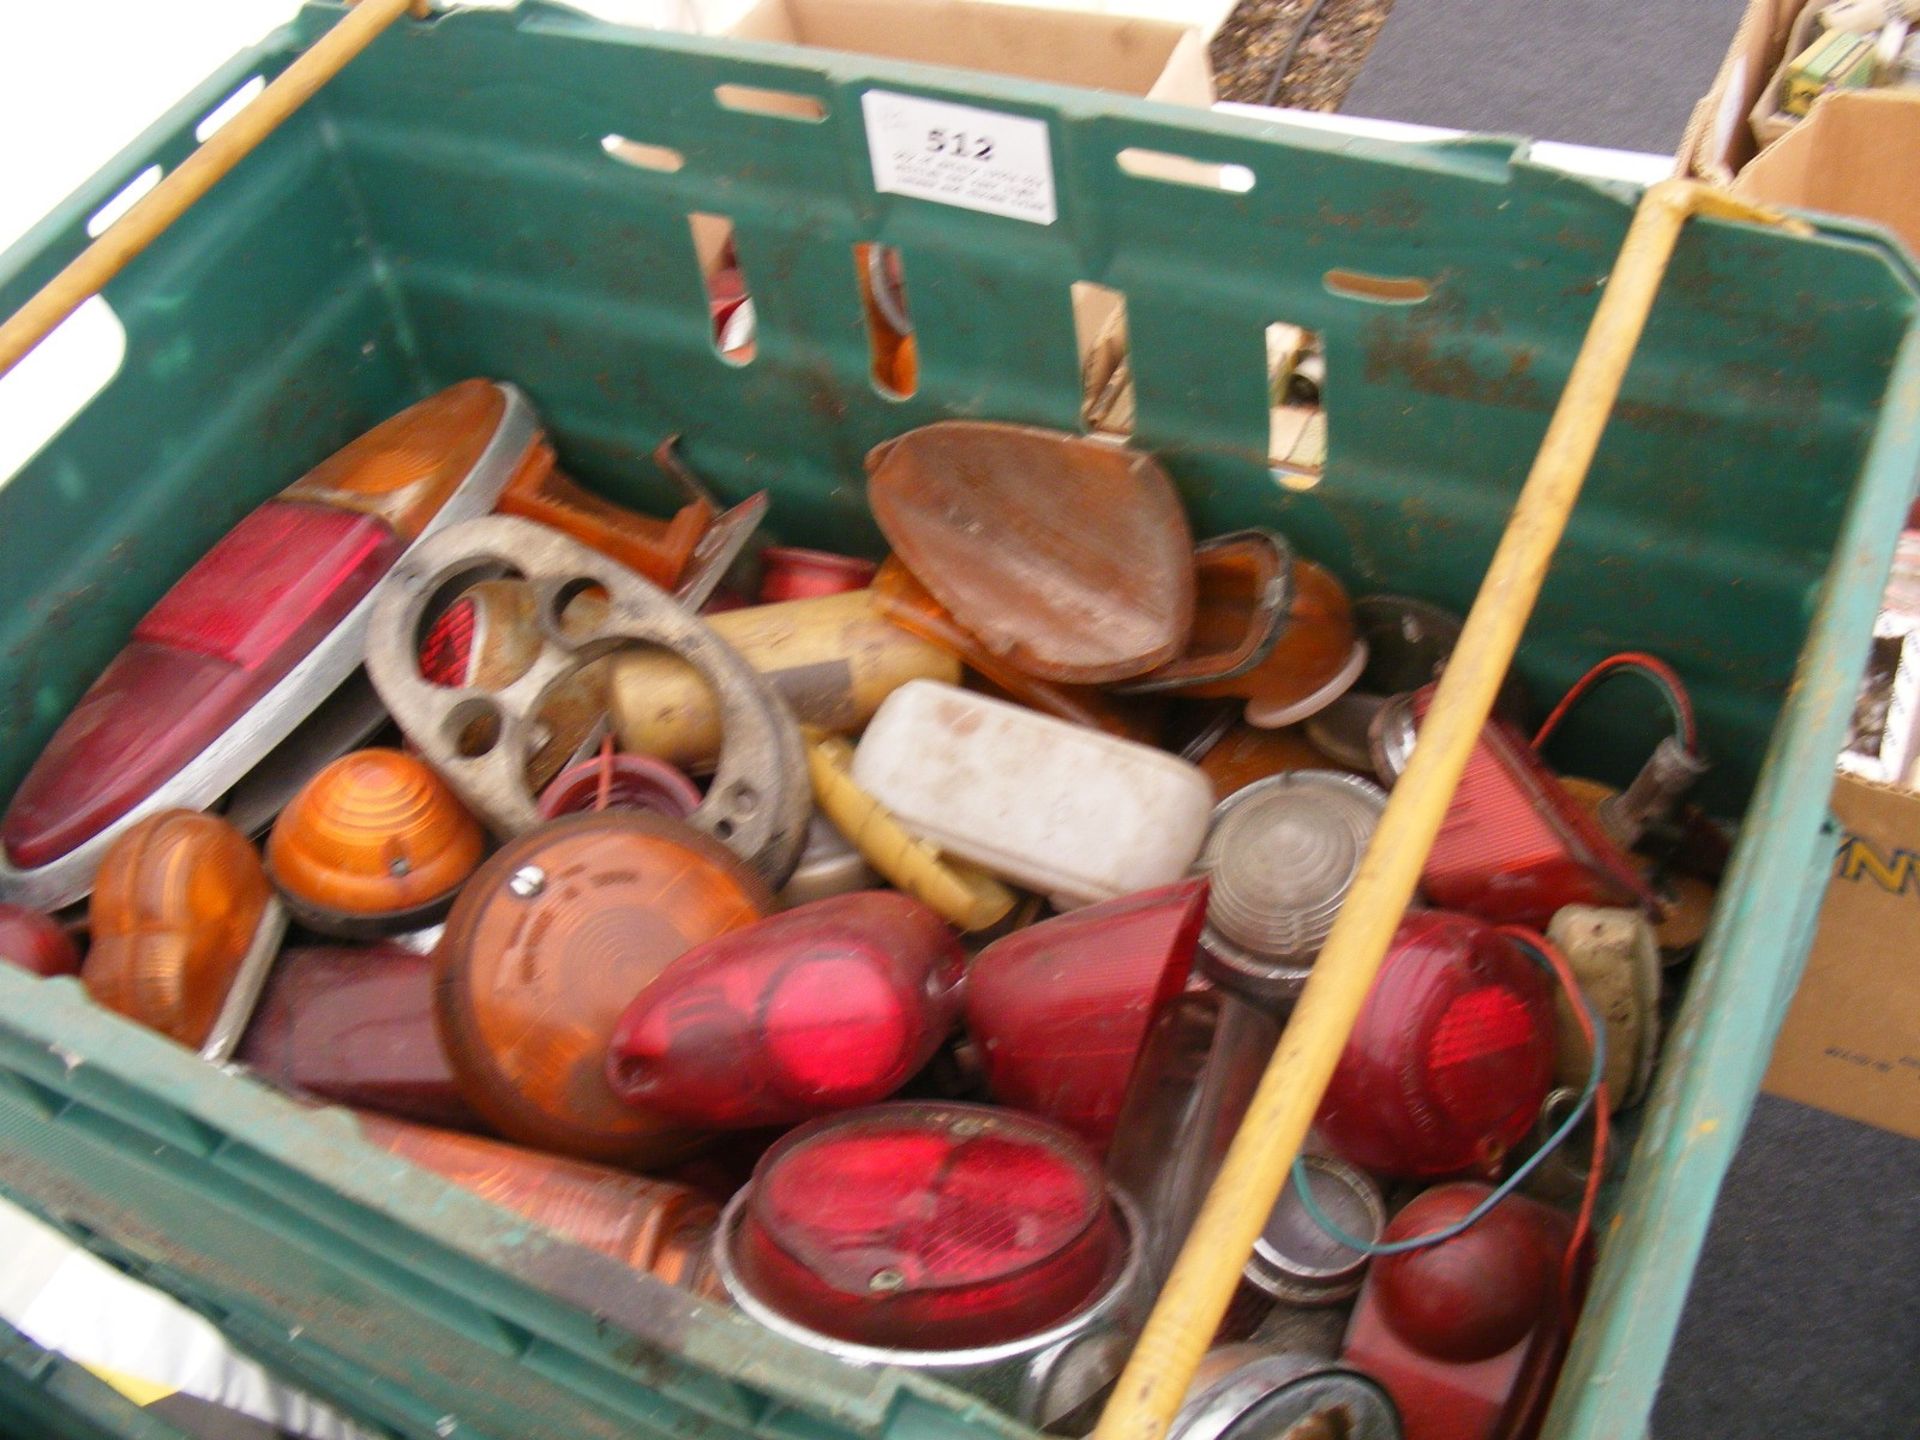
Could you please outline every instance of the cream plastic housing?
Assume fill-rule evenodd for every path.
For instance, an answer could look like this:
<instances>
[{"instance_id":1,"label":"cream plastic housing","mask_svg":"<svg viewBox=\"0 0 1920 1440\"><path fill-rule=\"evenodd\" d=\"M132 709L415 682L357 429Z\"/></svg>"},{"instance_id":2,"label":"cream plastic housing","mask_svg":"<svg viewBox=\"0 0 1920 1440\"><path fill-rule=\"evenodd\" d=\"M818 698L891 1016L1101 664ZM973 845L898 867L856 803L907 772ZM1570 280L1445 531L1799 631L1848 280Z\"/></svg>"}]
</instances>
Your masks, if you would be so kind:
<instances>
[{"instance_id":1,"label":"cream plastic housing","mask_svg":"<svg viewBox=\"0 0 1920 1440\"><path fill-rule=\"evenodd\" d=\"M1171 883L1187 874L1201 848L1212 808L1212 785L1199 768L1155 749L935 681L913 680L883 702L854 752L853 779L911 831L1017 885L1050 895L1063 909Z\"/></svg>"}]
</instances>

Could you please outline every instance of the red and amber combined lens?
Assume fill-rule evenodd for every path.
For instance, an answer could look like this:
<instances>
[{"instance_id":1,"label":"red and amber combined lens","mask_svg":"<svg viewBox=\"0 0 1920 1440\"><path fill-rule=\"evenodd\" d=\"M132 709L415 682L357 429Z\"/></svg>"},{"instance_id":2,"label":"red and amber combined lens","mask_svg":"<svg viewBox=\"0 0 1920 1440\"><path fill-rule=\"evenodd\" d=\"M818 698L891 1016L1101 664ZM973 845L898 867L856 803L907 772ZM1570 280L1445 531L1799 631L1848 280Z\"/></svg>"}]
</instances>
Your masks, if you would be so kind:
<instances>
[{"instance_id":1,"label":"red and amber combined lens","mask_svg":"<svg viewBox=\"0 0 1920 1440\"><path fill-rule=\"evenodd\" d=\"M1381 1175L1412 1178L1491 1172L1533 1124L1552 1080L1554 1043L1553 995L1545 974L1514 942L1472 917L1428 910L1403 919L1329 1085L1316 1125L1327 1142L1349 1160Z\"/></svg>"},{"instance_id":2,"label":"red and amber combined lens","mask_svg":"<svg viewBox=\"0 0 1920 1440\"><path fill-rule=\"evenodd\" d=\"M83 983L98 1003L195 1049L206 1043L273 895L258 856L245 838L223 819L192 811L166 811L139 822L110 847L98 874L90 906L91 945L82 970Z\"/></svg>"},{"instance_id":3,"label":"red and amber combined lens","mask_svg":"<svg viewBox=\"0 0 1920 1440\"><path fill-rule=\"evenodd\" d=\"M674 962L623 1014L613 1034L608 1060L609 1083L627 1102L702 1128L740 1128L789 1124L887 1098L926 1064L955 1022L964 955L954 934L926 905L900 893L871 891L818 900L702 945Z\"/></svg>"},{"instance_id":4,"label":"red and amber combined lens","mask_svg":"<svg viewBox=\"0 0 1920 1440\"><path fill-rule=\"evenodd\" d=\"M682 822L638 810L608 811L556 820L507 844L478 870L455 902L436 960L436 1009L441 1037L467 1101L500 1133L523 1144L584 1158L644 1166L666 1164L691 1152L695 1137L663 1117L622 1103L605 1078L608 1043L620 1014L679 956L694 946L752 924L772 906L765 885L724 846Z\"/></svg>"},{"instance_id":5,"label":"red and amber combined lens","mask_svg":"<svg viewBox=\"0 0 1920 1440\"><path fill-rule=\"evenodd\" d=\"M349 935L416 928L438 917L481 860L485 843L481 828L438 776L419 758L391 749L367 749L343 756L318 772L280 814L269 836L265 857L270 875L301 922L323 932Z\"/></svg>"},{"instance_id":6,"label":"red and amber combined lens","mask_svg":"<svg viewBox=\"0 0 1920 1440\"><path fill-rule=\"evenodd\" d=\"M739 1280L755 1298L787 1318L827 1336L897 1349L953 1350L1017 1340L1062 1322L1091 1302L1115 1275L1127 1244L1093 1154L1071 1133L1035 1118L983 1106L895 1103L814 1122L778 1141L757 1167L732 1250Z\"/></svg>"},{"instance_id":7,"label":"red and amber combined lens","mask_svg":"<svg viewBox=\"0 0 1920 1440\"><path fill-rule=\"evenodd\" d=\"M12 864L27 870L52 864L127 816L251 713L349 616L473 470L506 413L506 392L489 381L471 380L451 387L378 425L239 521L140 619L126 645L82 696L26 776L0 822L0 839Z\"/></svg>"}]
</instances>

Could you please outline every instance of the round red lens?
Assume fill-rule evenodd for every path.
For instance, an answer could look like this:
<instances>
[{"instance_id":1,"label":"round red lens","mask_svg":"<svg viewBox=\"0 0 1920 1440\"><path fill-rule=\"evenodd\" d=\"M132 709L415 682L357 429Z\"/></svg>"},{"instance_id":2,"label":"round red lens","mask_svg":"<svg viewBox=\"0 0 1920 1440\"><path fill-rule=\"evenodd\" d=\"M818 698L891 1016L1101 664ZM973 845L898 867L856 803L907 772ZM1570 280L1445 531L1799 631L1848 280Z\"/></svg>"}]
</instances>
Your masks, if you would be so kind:
<instances>
[{"instance_id":1,"label":"round red lens","mask_svg":"<svg viewBox=\"0 0 1920 1440\"><path fill-rule=\"evenodd\" d=\"M68 976L79 973L81 960L75 944L58 922L41 912L10 904L0 904L0 962L10 963L42 977Z\"/></svg>"},{"instance_id":2,"label":"round red lens","mask_svg":"<svg viewBox=\"0 0 1920 1440\"><path fill-rule=\"evenodd\" d=\"M1071 1133L1030 1117L978 1106L907 1103L883 1106L805 1126L776 1144L757 1168L733 1247L740 1282L761 1302L801 1325L841 1339L898 1349L955 1350L1017 1340L1065 1320L1096 1297L1124 1257L1124 1241L1095 1158Z\"/></svg>"},{"instance_id":3,"label":"round red lens","mask_svg":"<svg viewBox=\"0 0 1920 1440\"><path fill-rule=\"evenodd\" d=\"M1489 1170L1529 1131L1552 1079L1554 1032L1551 988L1545 974L1510 940L1475 918L1429 910L1403 920L1327 1091L1318 1124L1327 1141L1354 1163L1383 1175L1416 1178Z\"/></svg>"}]
</instances>

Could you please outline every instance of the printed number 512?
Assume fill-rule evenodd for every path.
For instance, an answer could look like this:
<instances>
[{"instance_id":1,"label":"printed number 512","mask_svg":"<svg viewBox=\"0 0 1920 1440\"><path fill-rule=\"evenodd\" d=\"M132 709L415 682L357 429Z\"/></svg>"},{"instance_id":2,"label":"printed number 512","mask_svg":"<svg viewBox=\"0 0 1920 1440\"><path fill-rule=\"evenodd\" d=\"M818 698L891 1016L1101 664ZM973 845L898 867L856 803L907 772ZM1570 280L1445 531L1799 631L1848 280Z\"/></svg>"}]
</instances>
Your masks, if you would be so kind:
<instances>
[{"instance_id":1,"label":"printed number 512","mask_svg":"<svg viewBox=\"0 0 1920 1440\"><path fill-rule=\"evenodd\" d=\"M993 142L990 137L967 132L933 128L927 132L926 142L928 153L951 155L972 160L985 161L993 157Z\"/></svg>"}]
</instances>

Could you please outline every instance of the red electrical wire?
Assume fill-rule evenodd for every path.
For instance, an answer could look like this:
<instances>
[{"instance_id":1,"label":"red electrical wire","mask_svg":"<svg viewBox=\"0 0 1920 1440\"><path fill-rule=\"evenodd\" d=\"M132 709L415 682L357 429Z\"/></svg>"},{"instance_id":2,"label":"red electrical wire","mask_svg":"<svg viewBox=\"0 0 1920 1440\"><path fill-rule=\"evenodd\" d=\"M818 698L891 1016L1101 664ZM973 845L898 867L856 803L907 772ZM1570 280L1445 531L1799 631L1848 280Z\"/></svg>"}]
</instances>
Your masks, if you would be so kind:
<instances>
[{"instance_id":1,"label":"red electrical wire","mask_svg":"<svg viewBox=\"0 0 1920 1440\"><path fill-rule=\"evenodd\" d=\"M1682 742L1690 753L1698 749L1697 727L1691 699L1682 680L1674 669L1658 657L1642 652L1622 652L1603 659L1571 686L1539 728L1531 744L1536 751L1543 746L1575 704L1605 677L1624 669L1636 670L1648 675L1660 685L1674 710Z\"/></svg>"},{"instance_id":2,"label":"red electrical wire","mask_svg":"<svg viewBox=\"0 0 1920 1440\"><path fill-rule=\"evenodd\" d=\"M1569 1332L1577 1319L1576 1278L1581 1256L1589 1235L1603 1173L1610 1119L1610 1099L1603 1080L1595 1088L1592 1105L1593 1140L1589 1170L1574 1230L1563 1260L1561 1280L1562 1300ZM1521 925L1497 926L1498 932L1514 937L1546 959L1562 985L1590 1051L1595 1042L1593 1016L1568 961L1558 947L1537 931Z\"/></svg>"}]
</instances>

